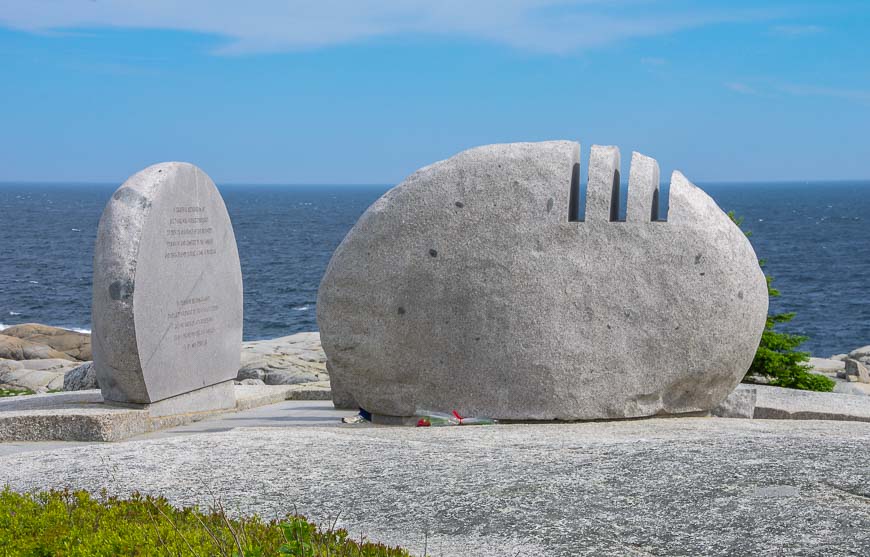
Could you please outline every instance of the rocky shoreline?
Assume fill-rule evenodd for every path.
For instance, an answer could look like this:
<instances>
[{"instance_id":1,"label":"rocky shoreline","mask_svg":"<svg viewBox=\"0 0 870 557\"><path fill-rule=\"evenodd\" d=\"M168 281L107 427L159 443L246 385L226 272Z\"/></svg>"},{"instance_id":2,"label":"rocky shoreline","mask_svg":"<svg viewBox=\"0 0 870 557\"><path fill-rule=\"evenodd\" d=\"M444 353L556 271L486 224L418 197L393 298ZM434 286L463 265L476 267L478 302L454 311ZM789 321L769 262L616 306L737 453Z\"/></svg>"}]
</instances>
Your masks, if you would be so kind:
<instances>
[{"instance_id":1,"label":"rocky shoreline","mask_svg":"<svg viewBox=\"0 0 870 557\"><path fill-rule=\"evenodd\" d=\"M92 369L90 334L38 324L22 324L0 330L0 389L40 393L92 389L99 388ZM305 332L268 340L243 342L240 368L236 380L239 384L256 385L294 385L327 381L326 361L317 332Z\"/></svg>"},{"instance_id":2,"label":"rocky shoreline","mask_svg":"<svg viewBox=\"0 0 870 557\"><path fill-rule=\"evenodd\" d=\"M811 358L809 363L812 367L814 372L828 377L835 382L834 393L861 395L870 395L870 374L867 369L870 365L870 344L856 349L847 354L841 354L835 355L830 358Z\"/></svg>"},{"instance_id":3,"label":"rocky shoreline","mask_svg":"<svg viewBox=\"0 0 870 557\"><path fill-rule=\"evenodd\" d=\"M39 393L96 389L98 385L91 364L90 334L39 324L22 324L0 330L0 389L27 391ZM242 343L241 362L236 383L250 385L296 385L328 381L329 377L326 368L326 357L321 346L319 332L304 332L279 338ZM839 354L826 358L810 358L812 372L827 376L836 382L834 393L870 396L870 382L866 373L870 364L870 344L844 354ZM763 384L763 378L757 378L755 382Z\"/></svg>"}]
</instances>

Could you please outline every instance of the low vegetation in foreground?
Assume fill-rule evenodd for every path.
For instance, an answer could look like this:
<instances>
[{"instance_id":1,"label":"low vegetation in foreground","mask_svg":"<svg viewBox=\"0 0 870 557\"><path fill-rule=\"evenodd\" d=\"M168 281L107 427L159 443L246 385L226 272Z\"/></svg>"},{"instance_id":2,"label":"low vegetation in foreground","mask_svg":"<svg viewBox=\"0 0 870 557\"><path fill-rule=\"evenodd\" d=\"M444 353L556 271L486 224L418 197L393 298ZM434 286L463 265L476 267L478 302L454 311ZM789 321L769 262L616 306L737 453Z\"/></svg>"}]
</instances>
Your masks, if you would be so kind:
<instances>
[{"instance_id":1,"label":"low vegetation in foreground","mask_svg":"<svg viewBox=\"0 0 870 557\"><path fill-rule=\"evenodd\" d=\"M368 542L352 540L344 529L321 529L300 516L290 515L281 520L265 521L258 517L230 518L221 506L206 513L194 508L176 509L164 499L133 494L128 500L104 496L94 497L85 491L54 491L26 494L14 493L7 486L0 494L0 556L63 556L67 557L128 556L202 556L265 557L269 556L342 557L409 557L408 551Z\"/></svg>"},{"instance_id":2,"label":"low vegetation in foreground","mask_svg":"<svg viewBox=\"0 0 870 557\"><path fill-rule=\"evenodd\" d=\"M10 389L0 388L0 398L34 394L34 391L27 389Z\"/></svg>"}]
</instances>

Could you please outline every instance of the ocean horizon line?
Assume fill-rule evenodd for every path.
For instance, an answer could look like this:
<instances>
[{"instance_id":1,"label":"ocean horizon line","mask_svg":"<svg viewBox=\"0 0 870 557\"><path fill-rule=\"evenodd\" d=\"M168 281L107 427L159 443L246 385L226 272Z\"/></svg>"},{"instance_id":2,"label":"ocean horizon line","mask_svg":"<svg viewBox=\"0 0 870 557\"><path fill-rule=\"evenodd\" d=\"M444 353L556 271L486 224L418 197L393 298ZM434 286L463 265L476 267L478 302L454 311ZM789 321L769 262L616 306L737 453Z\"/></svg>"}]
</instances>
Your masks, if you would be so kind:
<instances>
[{"instance_id":1,"label":"ocean horizon line","mask_svg":"<svg viewBox=\"0 0 870 557\"><path fill-rule=\"evenodd\" d=\"M765 180L692 180L697 186L732 186L736 187L756 185L808 185L845 184L870 185L870 178L857 178L855 179L829 179L795 180L787 179ZM228 182L215 181L216 185L222 187L283 187L306 188L329 187L355 188L390 187L400 184L402 182L368 182L352 183L330 182L317 183L299 182L240 182L236 181ZM19 180L0 180L0 187L9 186L120 186L125 181L89 181ZM659 185L668 186L670 180L662 180ZM627 176L619 182L624 185L628 184ZM586 183L585 179L580 183Z\"/></svg>"}]
</instances>

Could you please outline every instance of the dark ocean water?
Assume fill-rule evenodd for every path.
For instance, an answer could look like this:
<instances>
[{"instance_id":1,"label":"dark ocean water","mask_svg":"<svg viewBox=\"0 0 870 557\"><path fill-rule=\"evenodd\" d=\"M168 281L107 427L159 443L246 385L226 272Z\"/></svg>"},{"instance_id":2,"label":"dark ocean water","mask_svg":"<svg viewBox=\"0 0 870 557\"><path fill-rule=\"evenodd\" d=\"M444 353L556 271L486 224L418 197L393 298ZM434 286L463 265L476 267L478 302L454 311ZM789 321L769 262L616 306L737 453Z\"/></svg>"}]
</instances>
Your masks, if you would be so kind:
<instances>
[{"instance_id":1,"label":"dark ocean water","mask_svg":"<svg viewBox=\"0 0 870 557\"><path fill-rule=\"evenodd\" d=\"M726 211L732 210L745 219L744 227L754 232L751 240L783 296L772 301L773 311L796 311L797 317L785 329L810 336L805 348L820 356L844 352L870 342L870 182L834 183L717 184L702 185ZM268 338L316 329L315 312L316 290L331 254L362 212L386 190L388 186L230 186L220 186L234 226L245 283L245 339ZM92 251L101 211L117 185L0 183L0 327L29 321L89 330Z\"/></svg>"}]
</instances>

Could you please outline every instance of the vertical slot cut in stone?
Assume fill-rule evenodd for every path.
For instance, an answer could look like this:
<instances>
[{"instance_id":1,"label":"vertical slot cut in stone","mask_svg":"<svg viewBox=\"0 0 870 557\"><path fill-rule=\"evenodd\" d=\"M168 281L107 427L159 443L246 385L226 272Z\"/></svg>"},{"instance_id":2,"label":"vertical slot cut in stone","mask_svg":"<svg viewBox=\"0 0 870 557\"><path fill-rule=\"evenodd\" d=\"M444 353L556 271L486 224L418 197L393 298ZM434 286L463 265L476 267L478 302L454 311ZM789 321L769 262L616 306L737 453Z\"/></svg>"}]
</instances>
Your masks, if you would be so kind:
<instances>
[{"instance_id":1,"label":"vertical slot cut in stone","mask_svg":"<svg viewBox=\"0 0 870 557\"><path fill-rule=\"evenodd\" d=\"M613 175L613 182L611 194L611 203L610 222L620 221L620 173L619 168L616 168Z\"/></svg>"},{"instance_id":2,"label":"vertical slot cut in stone","mask_svg":"<svg viewBox=\"0 0 870 557\"><path fill-rule=\"evenodd\" d=\"M573 164L569 193L569 209L568 222L583 222L585 210L581 211L580 167L580 163L578 162Z\"/></svg>"}]
</instances>

